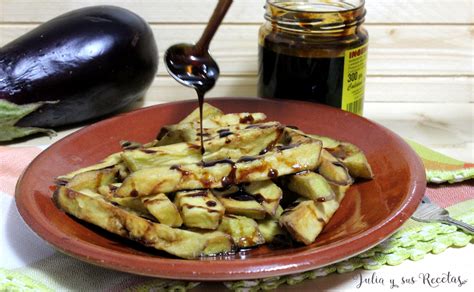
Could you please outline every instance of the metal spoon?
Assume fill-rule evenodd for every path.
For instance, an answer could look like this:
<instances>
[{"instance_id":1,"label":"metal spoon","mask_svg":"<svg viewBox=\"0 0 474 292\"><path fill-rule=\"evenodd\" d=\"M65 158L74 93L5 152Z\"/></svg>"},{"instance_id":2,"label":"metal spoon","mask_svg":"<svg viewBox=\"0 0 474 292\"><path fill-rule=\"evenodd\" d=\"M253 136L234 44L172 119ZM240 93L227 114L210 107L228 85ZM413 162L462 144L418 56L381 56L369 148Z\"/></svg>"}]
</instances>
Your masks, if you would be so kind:
<instances>
[{"instance_id":1,"label":"metal spoon","mask_svg":"<svg viewBox=\"0 0 474 292\"><path fill-rule=\"evenodd\" d=\"M169 74L177 81L186 86L194 88L198 93L202 95L213 87L219 76L219 67L208 51L210 42L218 28L233 1L231 0L219 0L219 1L209 21L207 26L198 42L195 45L183 43L174 45L167 49L164 56L165 61Z\"/></svg>"},{"instance_id":2,"label":"metal spoon","mask_svg":"<svg viewBox=\"0 0 474 292\"><path fill-rule=\"evenodd\" d=\"M194 88L197 92L199 104L200 120L201 146L201 155L205 152L202 132L203 134L202 116L204 97L205 93L211 89L214 85L219 76L219 67L208 51L210 42L218 28L233 1L231 0L219 0L219 1L200 39L195 45L182 43L174 45L167 49L164 56L166 66L168 71L172 77L183 85Z\"/></svg>"}]
</instances>

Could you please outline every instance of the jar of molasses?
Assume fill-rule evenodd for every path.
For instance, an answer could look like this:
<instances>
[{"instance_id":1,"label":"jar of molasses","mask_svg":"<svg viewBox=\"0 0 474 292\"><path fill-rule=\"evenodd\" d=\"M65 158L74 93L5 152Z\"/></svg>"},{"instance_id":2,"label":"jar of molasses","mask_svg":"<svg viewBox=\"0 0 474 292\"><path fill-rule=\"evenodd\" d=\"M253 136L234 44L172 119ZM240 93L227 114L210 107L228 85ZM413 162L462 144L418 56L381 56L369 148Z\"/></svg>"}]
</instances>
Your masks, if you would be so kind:
<instances>
[{"instance_id":1,"label":"jar of molasses","mask_svg":"<svg viewBox=\"0 0 474 292\"><path fill-rule=\"evenodd\" d=\"M261 27L259 33L259 74L258 93L260 97L274 98L297 99L321 103L340 108L358 114L362 116L365 85L368 33L362 26L366 12L363 0L266 0L265 22Z\"/></svg>"}]
</instances>

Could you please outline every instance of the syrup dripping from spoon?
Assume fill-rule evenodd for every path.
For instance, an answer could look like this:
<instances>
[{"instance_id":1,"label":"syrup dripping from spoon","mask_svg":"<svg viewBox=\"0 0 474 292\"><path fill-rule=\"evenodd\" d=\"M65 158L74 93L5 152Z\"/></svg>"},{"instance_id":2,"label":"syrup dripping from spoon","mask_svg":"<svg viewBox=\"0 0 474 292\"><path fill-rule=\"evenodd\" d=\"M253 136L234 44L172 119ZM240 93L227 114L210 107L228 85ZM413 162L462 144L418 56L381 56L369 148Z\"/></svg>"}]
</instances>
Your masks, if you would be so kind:
<instances>
[{"instance_id":1,"label":"syrup dripping from spoon","mask_svg":"<svg viewBox=\"0 0 474 292\"><path fill-rule=\"evenodd\" d=\"M201 152L203 155L205 151L203 143L203 128L202 121L204 97L207 92L214 86L219 76L220 71L218 65L209 53L209 45L224 17L233 1L231 0L219 0L217 5L200 39L195 45L183 43L174 45L167 49L164 56L165 61L169 74L180 83L184 85L195 89L198 97L200 117L200 124Z\"/></svg>"}]
</instances>

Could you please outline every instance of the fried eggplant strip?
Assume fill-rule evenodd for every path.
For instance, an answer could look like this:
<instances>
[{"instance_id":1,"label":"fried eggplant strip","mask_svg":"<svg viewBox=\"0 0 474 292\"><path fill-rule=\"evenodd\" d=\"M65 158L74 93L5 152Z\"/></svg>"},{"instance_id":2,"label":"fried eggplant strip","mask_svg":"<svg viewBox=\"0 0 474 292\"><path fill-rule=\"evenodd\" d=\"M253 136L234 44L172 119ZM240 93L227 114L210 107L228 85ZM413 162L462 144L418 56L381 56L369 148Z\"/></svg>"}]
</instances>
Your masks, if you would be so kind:
<instances>
[{"instance_id":1,"label":"fried eggplant strip","mask_svg":"<svg viewBox=\"0 0 474 292\"><path fill-rule=\"evenodd\" d=\"M218 199L222 204L225 208L226 214L239 215L244 216L255 219L262 219L266 217L266 212L262 205L258 202L257 202L253 196L248 195L248 198L243 199L230 195L232 196L226 196L218 197Z\"/></svg>"},{"instance_id":2,"label":"fried eggplant strip","mask_svg":"<svg viewBox=\"0 0 474 292\"><path fill-rule=\"evenodd\" d=\"M290 176L288 179L288 189L294 192L303 197L313 200L317 202L323 202L335 199L335 195L329 184L324 177L316 173L312 172L303 172Z\"/></svg>"},{"instance_id":3,"label":"fried eggplant strip","mask_svg":"<svg viewBox=\"0 0 474 292\"><path fill-rule=\"evenodd\" d=\"M286 229L296 241L301 242L307 245L312 244L322 230L325 224L325 221L321 220L315 205L314 201L310 200L300 202L294 207L286 209L282 214L279 220L281 226L285 227Z\"/></svg>"},{"instance_id":4,"label":"fried eggplant strip","mask_svg":"<svg viewBox=\"0 0 474 292\"><path fill-rule=\"evenodd\" d=\"M236 245L241 248L251 247L265 243L265 240L258 228L258 225L256 221L250 218L242 216L232 215L225 215L223 218L218 230L230 235L233 239Z\"/></svg>"},{"instance_id":5,"label":"fried eggplant strip","mask_svg":"<svg viewBox=\"0 0 474 292\"><path fill-rule=\"evenodd\" d=\"M210 128L213 123L218 127L221 126L225 126L237 124L253 124L262 122L266 119L266 115L258 112L254 113L243 112L241 113L235 113L227 114L219 116L212 117L203 121L203 127ZM210 124L206 125L206 123L207 122Z\"/></svg>"},{"instance_id":6,"label":"fried eggplant strip","mask_svg":"<svg viewBox=\"0 0 474 292\"><path fill-rule=\"evenodd\" d=\"M167 145L182 142L190 142L200 139L200 124L198 120L193 121L193 122L168 125L161 128L157 138L156 145ZM208 135L210 129L235 126L236 127L244 128L244 125L262 123L267 117L262 113L234 113L206 118L203 118L203 129L207 129L202 135Z\"/></svg>"},{"instance_id":7,"label":"fried eggplant strip","mask_svg":"<svg viewBox=\"0 0 474 292\"><path fill-rule=\"evenodd\" d=\"M279 205L276 210L274 216L267 218L266 219L257 221L259 230L264 238L265 239L265 243L269 243L273 241L275 237L279 235L283 235L285 232L279 223L279 219L283 211L282 207Z\"/></svg>"},{"instance_id":8,"label":"fried eggplant strip","mask_svg":"<svg viewBox=\"0 0 474 292\"><path fill-rule=\"evenodd\" d=\"M285 129L285 133L298 133L321 141L325 150L329 152L335 157L343 163L348 170L350 175L357 178L373 179L374 174L368 161L364 153L360 148L353 144L346 142L339 141L329 137L312 134L307 134L299 130L293 129L286 127Z\"/></svg>"},{"instance_id":9,"label":"fried eggplant strip","mask_svg":"<svg viewBox=\"0 0 474 292\"><path fill-rule=\"evenodd\" d=\"M176 164L184 164L195 163L201 160L202 156L200 152L200 146L196 144L186 143L178 143L169 145L149 148L145 149L139 149L124 151L121 155L128 168L134 171L159 165L170 166Z\"/></svg>"},{"instance_id":10,"label":"fried eggplant strip","mask_svg":"<svg viewBox=\"0 0 474 292\"><path fill-rule=\"evenodd\" d=\"M205 141L208 141L214 139L226 137L239 132L250 129L261 129L270 128L273 126L278 127L282 127L281 123L275 122L269 122L265 123L261 123L249 125L247 124L239 124L220 127L214 128L203 128L203 136ZM184 125L179 124L173 125L162 128L166 130L166 135L168 142L163 142L159 145L166 145L179 143L183 142L194 143L200 143L200 128L195 128L188 124ZM161 141L165 141L163 137Z\"/></svg>"},{"instance_id":11,"label":"fried eggplant strip","mask_svg":"<svg viewBox=\"0 0 474 292\"><path fill-rule=\"evenodd\" d=\"M73 177L77 175L85 172L99 170L112 167L120 163L122 160L120 153L115 153L111 155L110 155L104 159L104 160L97 164L86 167L69 173L65 175L61 176L58 177L59 180L68 181L72 179Z\"/></svg>"},{"instance_id":12,"label":"fried eggplant strip","mask_svg":"<svg viewBox=\"0 0 474 292\"><path fill-rule=\"evenodd\" d=\"M167 193L181 190L219 188L244 182L260 181L305 170L311 170L317 167L319 160L321 148L321 142L313 139L306 139L294 144L277 147L263 155L252 157L243 157L237 161L225 160L203 163L197 163L171 167L165 166L142 169L133 173L126 178L117 192L118 197L143 196L158 193Z\"/></svg>"},{"instance_id":13,"label":"fried eggplant strip","mask_svg":"<svg viewBox=\"0 0 474 292\"><path fill-rule=\"evenodd\" d=\"M274 122L257 124L241 129L221 128L215 132L214 139L205 140L204 144L205 150L203 157L203 161L213 161L221 159L238 159L244 156L253 156L258 155L267 148L276 144L283 132L283 127L281 124Z\"/></svg>"},{"instance_id":14,"label":"fried eggplant strip","mask_svg":"<svg viewBox=\"0 0 474 292\"><path fill-rule=\"evenodd\" d=\"M154 216L160 223L173 227L178 227L182 225L183 221L177 208L165 194L162 193L146 197L140 197L141 201L150 214Z\"/></svg>"},{"instance_id":15,"label":"fried eggplant strip","mask_svg":"<svg viewBox=\"0 0 474 292\"><path fill-rule=\"evenodd\" d=\"M133 171L151 167L176 165L196 163L202 160L209 161L223 159L237 159L243 156L257 155L264 149L270 145L274 145L282 133L283 127L278 123L265 123L254 127L241 129L223 128L218 128L209 139L204 140L204 147L206 151L203 156L201 155L199 141L187 143L183 142L170 145L125 151L122 153L122 157L129 168Z\"/></svg>"},{"instance_id":16,"label":"fried eggplant strip","mask_svg":"<svg viewBox=\"0 0 474 292\"><path fill-rule=\"evenodd\" d=\"M354 182L352 177L351 177L347 168L340 160L333 156L330 152L325 149L322 149L321 154L321 161L317 171L328 181L336 184L343 185L349 185Z\"/></svg>"},{"instance_id":17,"label":"fried eggplant strip","mask_svg":"<svg viewBox=\"0 0 474 292\"><path fill-rule=\"evenodd\" d=\"M249 184L244 186L245 191L254 196L261 202L262 206L266 212L271 216L275 216L278 207L283 194L282 190L274 183L270 180L264 181L252 182Z\"/></svg>"},{"instance_id":18,"label":"fried eggplant strip","mask_svg":"<svg viewBox=\"0 0 474 292\"><path fill-rule=\"evenodd\" d=\"M108 169L95 170L79 173L74 176L70 180L65 186L74 190L79 191L83 189L88 189L97 192L100 187L111 184L115 182L116 176L118 169L114 168L106 168Z\"/></svg>"},{"instance_id":19,"label":"fried eggplant strip","mask_svg":"<svg viewBox=\"0 0 474 292\"><path fill-rule=\"evenodd\" d=\"M202 118L205 119L212 118L210 117L220 116L224 114L219 108L213 106L208 103L203 103L202 112ZM180 124L184 124L199 121L200 119L200 113L199 108L195 108L191 113L178 123Z\"/></svg>"},{"instance_id":20,"label":"fried eggplant strip","mask_svg":"<svg viewBox=\"0 0 474 292\"><path fill-rule=\"evenodd\" d=\"M337 146L331 149L327 149L332 155L341 160L348 169L351 176L369 179L373 178L374 175L370 165L368 162L366 157L362 151L356 146L350 143L342 142Z\"/></svg>"},{"instance_id":21,"label":"fried eggplant strip","mask_svg":"<svg viewBox=\"0 0 474 292\"><path fill-rule=\"evenodd\" d=\"M355 177L359 177L367 179L371 179L374 175L370 165L367 160L366 156L360 148L353 144L346 142L342 142L328 137L311 134L307 136L309 136L322 141L323 143L323 148L330 152L334 156L340 160L348 169L351 176Z\"/></svg>"},{"instance_id":22,"label":"fried eggplant strip","mask_svg":"<svg viewBox=\"0 0 474 292\"><path fill-rule=\"evenodd\" d=\"M119 198L115 196L115 191L122 183L116 183L99 187L97 192L107 201L126 209L138 213L141 217L153 218L153 217L143 203L142 200L149 197L133 197ZM79 192L84 193L84 190L78 190Z\"/></svg>"},{"instance_id":23,"label":"fried eggplant strip","mask_svg":"<svg viewBox=\"0 0 474 292\"><path fill-rule=\"evenodd\" d=\"M197 228L215 230L218 226L225 212L224 206L220 202L209 190L194 190L192 191L185 191L177 192L175 198L174 202L182 217L185 225L191 228Z\"/></svg>"},{"instance_id":24,"label":"fried eggplant strip","mask_svg":"<svg viewBox=\"0 0 474 292\"><path fill-rule=\"evenodd\" d=\"M99 195L93 196L74 191L65 187L60 187L55 193L53 198L58 206L66 212L80 219L98 226L108 231L121 236L138 242L144 245L158 249L183 258L192 259L196 258L203 254L207 247L209 237L195 232L172 228L166 225L157 223L147 220L113 205L105 200ZM230 250L220 250L212 249L213 253L228 252ZM219 245L224 247L227 245Z\"/></svg>"}]
</instances>

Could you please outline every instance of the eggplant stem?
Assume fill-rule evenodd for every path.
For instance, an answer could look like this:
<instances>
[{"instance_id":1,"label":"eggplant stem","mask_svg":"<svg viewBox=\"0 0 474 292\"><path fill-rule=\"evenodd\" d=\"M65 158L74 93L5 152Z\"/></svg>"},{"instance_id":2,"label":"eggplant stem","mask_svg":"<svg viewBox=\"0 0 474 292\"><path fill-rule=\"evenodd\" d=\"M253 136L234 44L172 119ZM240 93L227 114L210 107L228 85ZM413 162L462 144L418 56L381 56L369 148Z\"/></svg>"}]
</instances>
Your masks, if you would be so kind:
<instances>
[{"instance_id":1,"label":"eggplant stem","mask_svg":"<svg viewBox=\"0 0 474 292\"><path fill-rule=\"evenodd\" d=\"M22 127L14 126L17 122L27 115L35 111L39 108L45 104L53 104L59 101L45 101L20 105L4 100L0 100L0 142L10 141L14 139L38 133L45 133L51 137L57 134L54 130L50 129L31 127Z\"/></svg>"}]
</instances>

